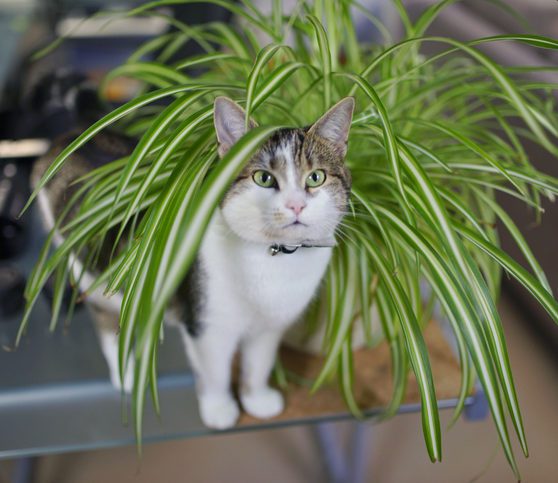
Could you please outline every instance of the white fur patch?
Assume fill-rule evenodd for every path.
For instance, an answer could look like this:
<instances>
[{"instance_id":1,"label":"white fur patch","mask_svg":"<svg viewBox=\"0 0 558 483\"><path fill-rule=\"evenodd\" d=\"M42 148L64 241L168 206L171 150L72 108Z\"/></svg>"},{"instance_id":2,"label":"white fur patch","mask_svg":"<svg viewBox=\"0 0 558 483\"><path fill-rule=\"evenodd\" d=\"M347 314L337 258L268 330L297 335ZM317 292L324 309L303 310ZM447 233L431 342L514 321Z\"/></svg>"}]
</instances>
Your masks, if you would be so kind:
<instances>
[{"instance_id":1,"label":"white fur patch","mask_svg":"<svg viewBox=\"0 0 558 483\"><path fill-rule=\"evenodd\" d=\"M122 383L120 379L118 349L119 345L117 332L108 328L102 328L97 325L96 329L101 349L107 363L111 384L117 389L123 389L127 394L132 393L134 372L134 360L132 357L128 362Z\"/></svg>"}]
</instances>

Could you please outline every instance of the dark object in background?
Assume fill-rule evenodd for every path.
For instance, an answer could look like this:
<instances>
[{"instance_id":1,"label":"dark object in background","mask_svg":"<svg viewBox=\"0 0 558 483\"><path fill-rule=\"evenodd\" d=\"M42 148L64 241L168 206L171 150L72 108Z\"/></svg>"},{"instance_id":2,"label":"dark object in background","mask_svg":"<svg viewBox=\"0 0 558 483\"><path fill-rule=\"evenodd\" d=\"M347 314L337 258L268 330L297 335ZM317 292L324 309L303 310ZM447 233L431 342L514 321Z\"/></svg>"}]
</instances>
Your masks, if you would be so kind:
<instances>
[{"instance_id":1,"label":"dark object in background","mask_svg":"<svg viewBox=\"0 0 558 483\"><path fill-rule=\"evenodd\" d=\"M28 167L24 164L11 161L3 162L0 158L0 260L4 260L14 258L24 251L28 243L28 233L18 216L22 209L29 194L28 179L29 174Z\"/></svg>"},{"instance_id":2,"label":"dark object in background","mask_svg":"<svg viewBox=\"0 0 558 483\"><path fill-rule=\"evenodd\" d=\"M79 126L87 127L100 118L110 109L100 101L97 92L97 88L86 76L68 68L59 68L44 75L35 82L32 87L19 102L17 109L0 114L6 120L0 131L0 139L44 138L51 140Z\"/></svg>"},{"instance_id":3,"label":"dark object in background","mask_svg":"<svg viewBox=\"0 0 558 483\"><path fill-rule=\"evenodd\" d=\"M25 247L25 231L22 225L14 219L0 215L0 259L3 260L13 258L23 251Z\"/></svg>"},{"instance_id":4,"label":"dark object in background","mask_svg":"<svg viewBox=\"0 0 558 483\"><path fill-rule=\"evenodd\" d=\"M9 318L15 315L22 310L25 302L24 298L25 280L21 274L12 266L0 266L0 322L4 321L5 318Z\"/></svg>"},{"instance_id":5,"label":"dark object in background","mask_svg":"<svg viewBox=\"0 0 558 483\"><path fill-rule=\"evenodd\" d=\"M28 136L43 137L51 140L82 124L85 128L100 118L109 110L100 100L97 93L97 88L86 76L68 68L61 68L44 75L34 86L30 93L28 98L22 100L24 108L29 114L28 119L33 119Z\"/></svg>"}]
</instances>

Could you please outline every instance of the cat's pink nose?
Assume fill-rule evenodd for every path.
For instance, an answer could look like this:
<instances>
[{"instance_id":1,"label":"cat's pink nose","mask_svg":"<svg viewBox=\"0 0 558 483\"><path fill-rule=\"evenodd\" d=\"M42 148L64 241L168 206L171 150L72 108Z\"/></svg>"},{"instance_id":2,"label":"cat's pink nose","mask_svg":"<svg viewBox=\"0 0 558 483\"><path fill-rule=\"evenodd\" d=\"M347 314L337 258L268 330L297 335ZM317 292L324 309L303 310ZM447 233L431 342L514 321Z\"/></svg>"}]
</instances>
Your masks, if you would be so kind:
<instances>
[{"instance_id":1,"label":"cat's pink nose","mask_svg":"<svg viewBox=\"0 0 558 483\"><path fill-rule=\"evenodd\" d=\"M303 201L297 201L291 200L286 203L286 207L290 209L298 216L306 206L306 203Z\"/></svg>"}]
</instances>

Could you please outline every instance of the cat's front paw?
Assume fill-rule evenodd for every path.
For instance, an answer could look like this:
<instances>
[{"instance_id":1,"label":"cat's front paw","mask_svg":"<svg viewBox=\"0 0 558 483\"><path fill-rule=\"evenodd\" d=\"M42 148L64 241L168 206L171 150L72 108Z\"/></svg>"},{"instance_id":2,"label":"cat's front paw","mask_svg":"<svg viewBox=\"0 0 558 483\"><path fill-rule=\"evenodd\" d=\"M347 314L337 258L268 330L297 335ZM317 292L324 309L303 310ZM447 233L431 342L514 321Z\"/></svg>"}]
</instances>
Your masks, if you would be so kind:
<instances>
[{"instance_id":1,"label":"cat's front paw","mask_svg":"<svg viewBox=\"0 0 558 483\"><path fill-rule=\"evenodd\" d=\"M278 415L284 410L284 402L283 397L279 391L269 387L265 387L254 391L242 391L240 397L244 410L249 414L260 419L267 419Z\"/></svg>"},{"instance_id":2,"label":"cat's front paw","mask_svg":"<svg viewBox=\"0 0 558 483\"><path fill-rule=\"evenodd\" d=\"M238 404L232 396L228 395L215 395L207 396L199 396L199 404L200 416L205 426L215 429L227 429L233 427L238 419L239 415L239 411Z\"/></svg>"}]
</instances>

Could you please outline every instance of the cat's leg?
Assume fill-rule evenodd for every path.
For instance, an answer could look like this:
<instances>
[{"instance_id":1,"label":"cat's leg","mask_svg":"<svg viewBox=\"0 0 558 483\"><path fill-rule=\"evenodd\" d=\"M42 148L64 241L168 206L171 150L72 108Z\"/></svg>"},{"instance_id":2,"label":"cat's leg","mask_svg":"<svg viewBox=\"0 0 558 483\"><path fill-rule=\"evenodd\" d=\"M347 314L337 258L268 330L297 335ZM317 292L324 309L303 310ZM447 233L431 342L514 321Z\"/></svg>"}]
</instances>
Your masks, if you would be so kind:
<instances>
[{"instance_id":1,"label":"cat's leg","mask_svg":"<svg viewBox=\"0 0 558 483\"><path fill-rule=\"evenodd\" d=\"M214 326L205 326L201 334L194 336L190 336L184 327L180 331L183 337L189 359L196 376L197 395L201 420L206 426L217 429L225 429L234 426L239 416L239 410L238 405L232 394L231 385L232 360L238 344L238 335L230 331Z\"/></svg>"},{"instance_id":2,"label":"cat's leg","mask_svg":"<svg viewBox=\"0 0 558 483\"><path fill-rule=\"evenodd\" d=\"M88 307L92 315L93 323L99 342L101 350L108 366L111 384L119 391L123 389L127 393L131 393L133 388L134 366L134 359L132 358L128 361L123 382L120 378L119 365L119 347L118 324L119 315L115 312L100 309L90 305Z\"/></svg>"},{"instance_id":3,"label":"cat's leg","mask_svg":"<svg viewBox=\"0 0 558 483\"><path fill-rule=\"evenodd\" d=\"M279 391L270 387L268 381L275 361L277 349L284 331L267 331L250 335L243 341L241 350L242 364L242 377L240 395L242 405L246 412L255 417L264 419L274 417L282 412L284 405L283 397Z\"/></svg>"}]
</instances>

